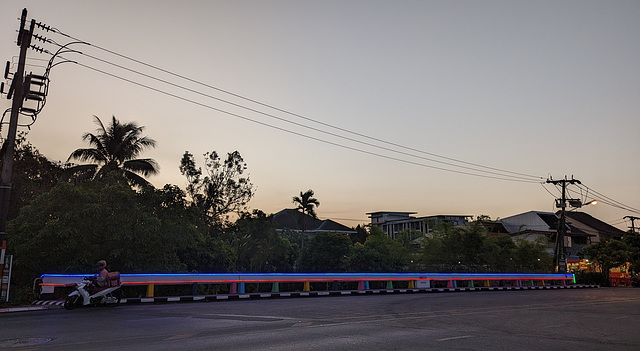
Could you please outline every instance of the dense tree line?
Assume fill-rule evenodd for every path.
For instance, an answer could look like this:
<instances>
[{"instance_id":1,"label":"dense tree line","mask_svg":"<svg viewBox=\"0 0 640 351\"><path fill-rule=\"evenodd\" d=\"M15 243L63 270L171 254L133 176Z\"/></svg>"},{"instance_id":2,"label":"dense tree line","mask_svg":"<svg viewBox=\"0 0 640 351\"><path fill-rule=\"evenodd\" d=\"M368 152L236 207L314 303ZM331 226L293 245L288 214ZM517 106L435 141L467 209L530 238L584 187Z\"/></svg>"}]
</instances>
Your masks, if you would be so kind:
<instances>
[{"instance_id":1,"label":"dense tree line","mask_svg":"<svg viewBox=\"0 0 640 351\"><path fill-rule=\"evenodd\" d=\"M132 123L121 125L115 116L107 127L99 123L99 133L84 135L93 148L75 150L71 156L97 163L86 167L76 165L66 166L50 162L22 137L16 151L14 190L12 194L12 214L8 229L9 246L14 258L13 286L30 290L34 279L44 273L88 273L97 259L106 259L111 269L132 273L137 272L405 272L409 271L456 272L551 272L551 258L545 251L544 243L523 241L513 242L509 236L490 236L480 221L464 228L443 224L436 227L429 238L416 231L401 231L393 240L375 226L357 226L355 234L320 233L313 236L293 231L277 232L272 216L258 210L248 211L247 204L254 193L242 156L236 150L223 159L214 151L204 154L205 168L198 168L194 156L187 150L178 164L187 182L186 190L169 184L158 190L141 178L158 170L153 160L136 158L144 148L153 146L153 140L141 136L142 128ZM311 189L293 198L300 211L314 217L319 202ZM132 141L136 147L121 145ZM108 156L114 152L119 152L118 156Z\"/></svg>"},{"instance_id":2,"label":"dense tree line","mask_svg":"<svg viewBox=\"0 0 640 351\"><path fill-rule=\"evenodd\" d=\"M640 271L640 235L630 232L620 239L602 240L585 247L581 253L583 257L587 258L597 266L598 272L595 274L601 276L595 278L585 275L584 279L601 285L606 285L610 284L609 277L611 269L623 266L629 264L628 269L631 274L637 276Z\"/></svg>"}]
</instances>

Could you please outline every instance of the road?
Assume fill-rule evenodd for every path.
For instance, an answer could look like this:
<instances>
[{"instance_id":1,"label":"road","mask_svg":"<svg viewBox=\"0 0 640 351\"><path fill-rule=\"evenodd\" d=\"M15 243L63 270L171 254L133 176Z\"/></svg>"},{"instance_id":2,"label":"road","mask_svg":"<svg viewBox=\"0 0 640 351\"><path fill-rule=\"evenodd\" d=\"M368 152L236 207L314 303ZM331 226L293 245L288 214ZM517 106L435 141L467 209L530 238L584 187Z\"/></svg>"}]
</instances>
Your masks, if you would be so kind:
<instances>
[{"instance_id":1,"label":"road","mask_svg":"<svg viewBox=\"0 0 640 351\"><path fill-rule=\"evenodd\" d=\"M204 302L84 308L67 311L62 309L0 314L0 349L95 350L404 350L412 349L459 350L509 350L513 349L536 350L639 350L640 343L640 289L626 288L602 288L598 289L582 289L470 292L247 300L216 302Z\"/></svg>"}]
</instances>

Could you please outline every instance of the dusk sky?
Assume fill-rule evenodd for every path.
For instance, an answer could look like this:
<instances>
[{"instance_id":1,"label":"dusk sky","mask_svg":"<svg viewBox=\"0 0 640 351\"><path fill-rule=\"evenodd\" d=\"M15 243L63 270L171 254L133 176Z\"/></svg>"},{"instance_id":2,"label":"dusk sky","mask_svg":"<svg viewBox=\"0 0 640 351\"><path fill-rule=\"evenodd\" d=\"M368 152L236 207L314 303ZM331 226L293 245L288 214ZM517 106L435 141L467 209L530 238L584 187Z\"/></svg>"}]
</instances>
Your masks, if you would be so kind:
<instances>
[{"instance_id":1,"label":"dusk sky","mask_svg":"<svg viewBox=\"0 0 640 351\"><path fill-rule=\"evenodd\" d=\"M94 114L106 122L113 116L145 126L145 133L159 144L142 155L159 161L161 174L148 178L157 188L169 183L185 187L186 181L177 168L182 154L188 149L202 166L202 153L214 150L221 154L238 150L245 160L257 192L249 207L271 213L294 206L290 198L312 188L321 204L317 215L351 226L368 222L367 211L414 211L419 216L446 214L505 217L528 211L555 211L554 198L560 196L557 188L543 182L550 176L556 179L573 176L586 186L570 196L601 200L601 204L581 210L624 230L630 223L623 216L640 216L640 139L640 1L280 1L1 1L0 11L0 60L17 62L19 48L15 43L21 9L27 7L29 18L57 29L56 33L39 30L35 32L63 45L78 39L93 45L73 44L68 47L82 52L61 55L78 63L62 63L52 69L47 103L27 137L49 159L64 162L73 150L87 146L81 139L82 133L95 131ZM50 55L29 50L27 70L40 75ZM55 44L32 43L54 52ZM11 104L3 95L0 105L4 111ZM159 71L123 57L164 69ZM587 187L609 198L586 192Z\"/></svg>"}]
</instances>

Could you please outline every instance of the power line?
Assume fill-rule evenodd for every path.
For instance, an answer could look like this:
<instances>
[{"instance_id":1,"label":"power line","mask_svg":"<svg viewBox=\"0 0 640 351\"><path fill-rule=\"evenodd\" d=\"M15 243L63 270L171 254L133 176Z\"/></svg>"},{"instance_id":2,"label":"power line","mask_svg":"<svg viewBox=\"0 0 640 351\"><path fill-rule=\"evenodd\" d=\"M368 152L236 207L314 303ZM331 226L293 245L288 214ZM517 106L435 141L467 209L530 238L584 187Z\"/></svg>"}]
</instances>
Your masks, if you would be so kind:
<instances>
[{"instance_id":1,"label":"power line","mask_svg":"<svg viewBox=\"0 0 640 351\"><path fill-rule=\"evenodd\" d=\"M335 136L366 145L405 155L460 168L502 176L515 177L523 179L531 178L536 179L536 183L544 178L542 177L500 169L460 160L416 149L380 139L349 130L316 120L267 104L243 96L187 77L133 58L99 46L86 42L62 32L56 28L52 28L53 31L64 36L81 42L111 54L184 80L242 99L277 111L344 132L374 141L427 155L444 159L451 161L490 170L492 171L480 170L469 167L457 165L418 156L349 138L315 128L304 125L237 104L172 83L157 78L110 62L93 56L82 53L82 54L101 61L162 82L168 84L239 107L300 126L327 134ZM512 174L511 176L502 173Z\"/></svg>"},{"instance_id":2,"label":"power line","mask_svg":"<svg viewBox=\"0 0 640 351\"><path fill-rule=\"evenodd\" d=\"M212 110L264 126L281 131L316 141L358 152L378 157L400 162L443 171L466 175L506 181L529 183L538 183L538 181L499 177L454 170L425 164L398 158L369 151L360 149L315 137L273 125L244 116L215 107L172 93L111 73L74 61L69 61L85 68L104 74L147 89L190 103Z\"/></svg>"},{"instance_id":3,"label":"power line","mask_svg":"<svg viewBox=\"0 0 640 351\"><path fill-rule=\"evenodd\" d=\"M584 185L581 186L600 197L598 200L599 201L609 205L615 207L635 213L640 213L640 210L636 208L626 205L609 197L590 188Z\"/></svg>"},{"instance_id":4,"label":"power line","mask_svg":"<svg viewBox=\"0 0 640 351\"><path fill-rule=\"evenodd\" d=\"M127 67L122 66L94 56L77 51L76 53L89 57L96 60L136 74L197 94L209 98L237 107L266 116L274 119L335 137L344 139L349 141L395 153L428 161L468 170L496 175L498 176L531 181L532 179L520 176L516 176L459 165L454 164L404 152L366 142L323 130L296 122L245 106L223 99L177 84L147 74Z\"/></svg>"},{"instance_id":5,"label":"power line","mask_svg":"<svg viewBox=\"0 0 640 351\"><path fill-rule=\"evenodd\" d=\"M557 198L557 195L555 195L545 187L545 184L547 183L540 183L544 190L548 192L553 198L554 196L554 199Z\"/></svg>"},{"instance_id":6,"label":"power line","mask_svg":"<svg viewBox=\"0 0 640 351\"><path fill-rule=\"evenodd\" d=\"M336 146L393 160L445 171L469 175L502 180L526 182L538 182L542 177L495 168L427 152L362 134L313 119L222 89L147 63L102 47L82 41L88 45L111 54L170 75L265 107L327 127L385 144L423 154L459 163L481 168L482 169L458 165L384 147L323 130L299 123L261 111L238 104L146 74L82 52L77 52L91 58L175 87L257 113L291 124L350 141L411 157L417 158L450 166L488 174L499 175L497 177L455 170L423 164L367 151L325 140L289 130L223 110L146 85L82 64L77 63L82 66L149 89L192 103L265 126ZM592 192L602 197L601 202L616 207L638 213L640 211L632 207L625 205L592 190ZM82 40L66 34L52 27L53 32L78 41ZM586 187L585 199L590 189ZM552 195L547 188L543 184L544 189ZM535 181L527 178L535 178Z\"/></svg>"}]
</instances>

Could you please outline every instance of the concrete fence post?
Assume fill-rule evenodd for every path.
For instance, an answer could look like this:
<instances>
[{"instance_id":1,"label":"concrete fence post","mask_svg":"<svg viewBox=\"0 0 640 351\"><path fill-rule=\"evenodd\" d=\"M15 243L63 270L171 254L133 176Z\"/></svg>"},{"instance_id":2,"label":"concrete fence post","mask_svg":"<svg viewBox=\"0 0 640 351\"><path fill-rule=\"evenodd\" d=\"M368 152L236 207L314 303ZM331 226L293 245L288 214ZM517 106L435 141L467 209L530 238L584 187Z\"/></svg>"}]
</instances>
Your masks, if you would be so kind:
<instances>
[{"instance_id":1,"label":"concrete fence post","mask_svg":"<svg viewBox=\"0 0 640 351\"><path fill-rule=\"evenodd\" d=\"M154 297L154 283L149 283L147 286L146 297Z\"/></svg>"}]
</instances>

